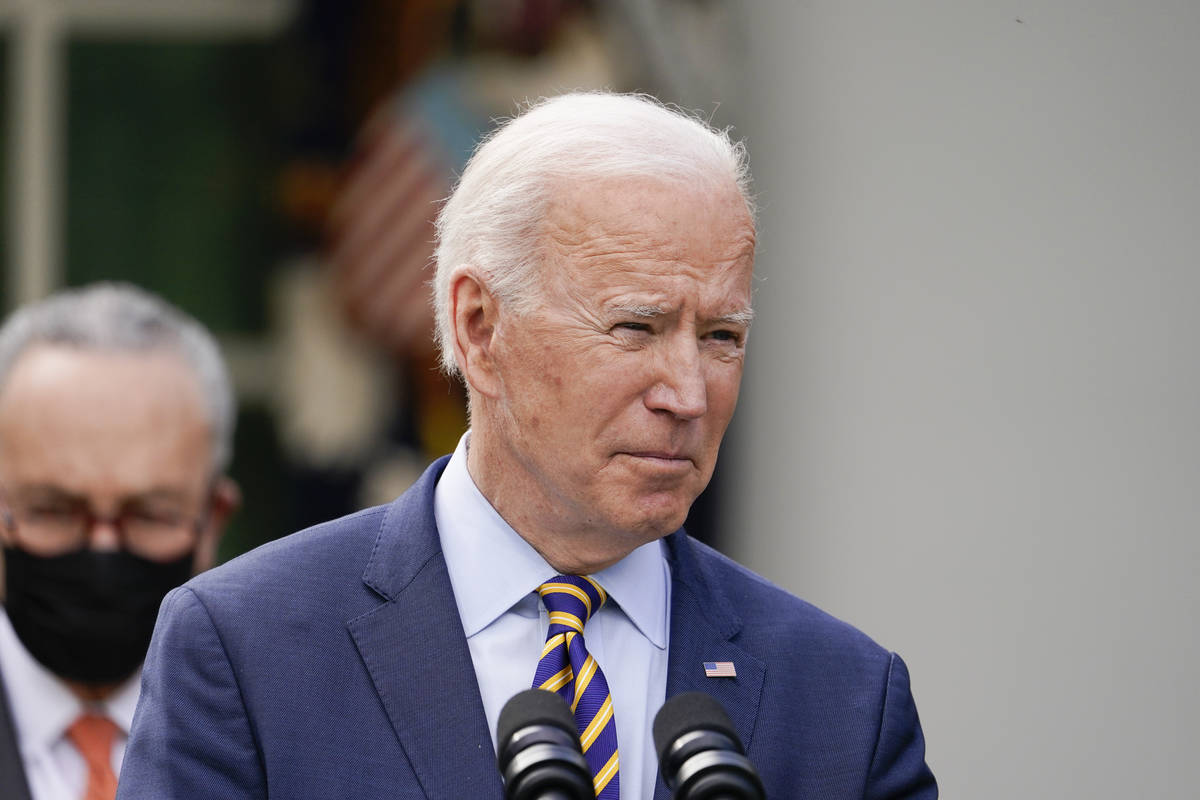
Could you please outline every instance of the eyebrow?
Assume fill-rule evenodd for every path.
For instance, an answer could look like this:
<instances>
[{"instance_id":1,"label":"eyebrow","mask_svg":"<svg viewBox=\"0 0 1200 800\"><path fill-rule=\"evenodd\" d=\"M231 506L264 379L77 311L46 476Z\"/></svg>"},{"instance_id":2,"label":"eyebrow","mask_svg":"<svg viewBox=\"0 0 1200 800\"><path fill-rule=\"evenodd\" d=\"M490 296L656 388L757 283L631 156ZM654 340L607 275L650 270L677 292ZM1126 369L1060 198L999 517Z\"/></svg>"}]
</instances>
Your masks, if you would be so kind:
<instances>
[{"instance_id":1,"label":"eyebrow","mask_svg":"<svg viewBox=\"0 0 1200 800\"><path fill-rule=\"evenodd\" d=\"M71 503L84 504L90 503L91 499L87 494L82 494L50 484L35 484L14 489L13 495L25 499L29 498L63 500ZM186 499L186 493L177 489L156 487L148 490L120 498L121 506L137 503L166 501L177 502Z\"/></svg>"},{"instance_id":2,"label":"eyebrow","mask_svg":"<svg viewBox=\"0 0 1200 800\"><path fill-rule=\"evenodd\" d=\"M614 307L612 310L619 314L626 314L637 317L644 318L653 318L667 314L667 310L659 306L634 304L636 305L622 305Z\"/></svg>"},{"instance_id":3,"label":"eyebrow","mask_svg":"<svg viewBox=\"0 0 1200 800\"><path fill-rule=\"evenodd\" d=\"M754 309L750 307L745 308L719 317L715 320L718 324L741 326L748 328L750 327L755 317Z\"/></svg>"},{"instance_id":4,"label":"eyebrow","mask_svg":"<svg viewBox=\"0 0 1200 800\"><path fill-rule=\"evenodd\" d=\"M640 304L615 306L613 310L619 314L622 313L641 318L650 319L668 314L668 310L660 306ZM711 321L718 325L731 325L749 328L754 320L755 313L752 307L747 307L734 312L717 317Z\"/></svg>"}]
</instances>

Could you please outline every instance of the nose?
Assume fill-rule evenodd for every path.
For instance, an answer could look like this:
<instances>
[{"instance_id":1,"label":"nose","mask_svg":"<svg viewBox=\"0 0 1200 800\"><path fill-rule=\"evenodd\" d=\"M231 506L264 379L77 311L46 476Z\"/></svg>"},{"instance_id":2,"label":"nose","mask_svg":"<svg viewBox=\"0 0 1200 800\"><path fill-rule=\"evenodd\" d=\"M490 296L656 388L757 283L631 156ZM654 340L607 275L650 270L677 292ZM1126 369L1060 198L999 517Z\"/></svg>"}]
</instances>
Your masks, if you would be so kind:
<instances>
[{"instance_id":1,"label":"nose","mask_svg":"<svg viewBox=\"0 0 1200 800\"><path fill-rule=\"evenodd\" d=\"M118 551L121 546L121 538L115 520L109 519L97 518L92 523L89 530L89 548L95 551Z\"/></svg>"},{"instance_id":2,"label":"nose","mask_svg":"<svg viewBox=\"0 0 1200 800\"><path fill-rule=\"evenodd\" d=\"M682 419L697 419L707 412L707 389L699 343L692 336L679 336L671 345L663 348L659 355L660 359L656 381L647 392L645 398L646 406L653 411L664 411Z\"/></svg>"}]
</instances>

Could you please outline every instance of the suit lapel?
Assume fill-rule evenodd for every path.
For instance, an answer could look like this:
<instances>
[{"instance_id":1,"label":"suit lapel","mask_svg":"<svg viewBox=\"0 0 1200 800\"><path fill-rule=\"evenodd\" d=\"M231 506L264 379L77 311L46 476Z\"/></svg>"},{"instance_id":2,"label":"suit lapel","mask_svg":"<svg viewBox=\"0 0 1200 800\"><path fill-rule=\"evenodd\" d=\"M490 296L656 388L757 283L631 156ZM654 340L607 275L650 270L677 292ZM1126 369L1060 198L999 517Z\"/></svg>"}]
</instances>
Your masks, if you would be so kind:
<instances>
[{"instance_id":1,"label":"suit lapel","mask_svg":"<svg viewBox=\"0 0 1200 800\"><path fill-rule=\"evenodd\" d=\"M379 607L347 623L397 736L424 791L428 798L463 797L502 797L503 790L469 651L438 539L433 513L433 488L446 460L435 463L409 492L396 501L385 515L376 545L363 580L386 600Z\"/></svg>"},{"instance_id":2,"label":"suit lapel","mask_svg":"<svg viewBox=\"0 0 1200 800\"><path fill-rule=\"evenodd\" d=\"M667 542L672 561L672 603L668 665L667 698L689 691L705 692L722 704L728 714L745 747L749 749L757 720L766 668L763 662L731 641L743 625L733 606L705 575L698 557L697 545L681 531L668 538ZM706 678L703 663L707 661L728 661L734 664L737 674L735 678ZM656 782L655 800L667 800L671 796L660 776Z\"/></svg>"}]
</instances>

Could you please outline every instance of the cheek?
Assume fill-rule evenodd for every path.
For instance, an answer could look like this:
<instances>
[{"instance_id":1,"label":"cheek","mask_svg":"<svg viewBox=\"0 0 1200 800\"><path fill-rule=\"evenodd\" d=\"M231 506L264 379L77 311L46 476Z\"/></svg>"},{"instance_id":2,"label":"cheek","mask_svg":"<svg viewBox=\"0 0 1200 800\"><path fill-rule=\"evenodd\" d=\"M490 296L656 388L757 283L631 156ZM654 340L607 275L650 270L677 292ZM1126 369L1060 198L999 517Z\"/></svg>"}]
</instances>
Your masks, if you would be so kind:
<instances>
[{"instance_id":1,"label":"cheek","mask_svg":"<svg viewBox=\"0 0 1200 800\"><path fill-rule=\"evenodd\" d=\"M541 438L552 434L564 412L572 403L572 390L574 383L560 365L545 361L538 363L531 362L518 380L509 383L513 389L512 408L520 426L532 437Z\"/></svg>"},{"instance_id":2,"label":"cheek","mask_svg":"<svg viewBox=\"0 0 1200 800\"><path fill-rule=\"evenodd\" d=\"M709 380L708 392L710 408L710 414L714 426L723 431L730 421L735 409L738 399L740 387L741 369L719 373Z\"/></svg>"}]
</instances>

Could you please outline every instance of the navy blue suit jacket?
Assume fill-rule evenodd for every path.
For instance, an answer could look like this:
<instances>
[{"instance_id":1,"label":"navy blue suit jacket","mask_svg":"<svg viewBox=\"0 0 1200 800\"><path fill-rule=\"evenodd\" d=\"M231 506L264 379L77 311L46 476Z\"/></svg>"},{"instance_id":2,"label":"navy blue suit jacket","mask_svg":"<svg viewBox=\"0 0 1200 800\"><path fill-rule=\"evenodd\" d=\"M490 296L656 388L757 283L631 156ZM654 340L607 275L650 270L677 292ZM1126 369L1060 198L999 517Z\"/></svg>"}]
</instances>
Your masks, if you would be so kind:
<instances>
[{"instance_id":1,"label":"navy blue suit jacket","mask_svg":"<svg viewBox=\"0 0 1200 800\"><path fill-rule=\"evenodd\" d=\"M503 798L503 790L471 660L435 527L432 492L445 460L434 464L413 488L390 505L361 512L273 542L195 578L165 598L144 671L142 692L121 776L118 800L177 798L431 798ZM673 579L667 695L696 689L710 694L727 709L772 798L935 798L936 787L924 759L924 743L903 662L855 630L776 587L679 531L667 539ZM737 678L705 678L703 661L732 661ZM660 778L654 798L670 797Z\"/></svg>"}]
</instances>

